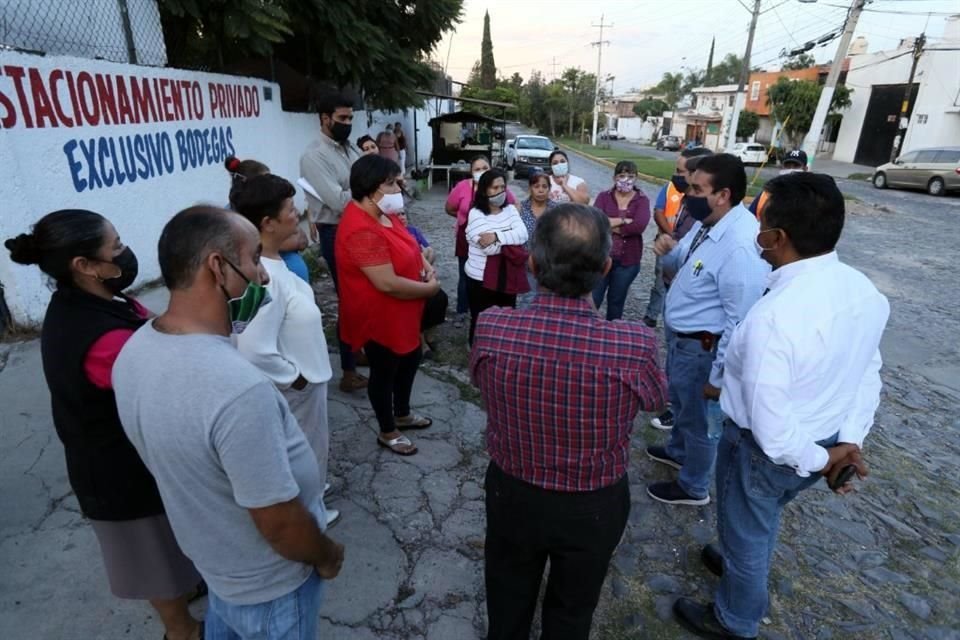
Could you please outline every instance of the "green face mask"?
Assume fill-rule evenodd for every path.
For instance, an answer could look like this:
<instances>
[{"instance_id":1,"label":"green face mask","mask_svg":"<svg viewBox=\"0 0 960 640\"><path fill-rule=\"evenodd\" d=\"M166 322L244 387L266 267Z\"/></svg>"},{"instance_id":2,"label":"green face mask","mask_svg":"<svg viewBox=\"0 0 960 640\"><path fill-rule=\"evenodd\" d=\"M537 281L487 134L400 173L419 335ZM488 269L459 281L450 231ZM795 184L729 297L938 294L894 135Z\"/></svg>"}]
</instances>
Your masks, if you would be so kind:
<instances>
[{"instance_id":1,"label":"green face mask","mask_svg":"<svg viewBox=\"0 0 960 640\"><path fill-rule=\"evenodd\" d=\"M271 298L265 286L252 282L230 261L224 258L225 262L242 278L246 281L247 285L241 297L231 298L225 287L220 286L227 300L232 334L241 334L257 314L260 308L270 302Z\"/></svg>"}]
</instances>

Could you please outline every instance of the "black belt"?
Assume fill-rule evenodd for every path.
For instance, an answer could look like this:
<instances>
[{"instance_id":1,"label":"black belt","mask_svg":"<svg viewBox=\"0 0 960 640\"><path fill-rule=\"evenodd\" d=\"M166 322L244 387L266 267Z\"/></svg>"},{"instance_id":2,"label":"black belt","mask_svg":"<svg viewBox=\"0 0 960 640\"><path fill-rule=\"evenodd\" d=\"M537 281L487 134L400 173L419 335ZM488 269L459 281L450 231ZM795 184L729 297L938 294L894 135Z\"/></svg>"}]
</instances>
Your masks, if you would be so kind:
<instances>
[{"instance_id":1,"label":"black belt","mask_svg":"<svg viewBox=\"0 0 960 640\"><path fill-rule=\"evenodd\" d=\"M690 339L700 341L702 348L706 351L711 351L719 342L723 334L716 334L706 331L698 331L700 332L686 333L675 332L675 336L682 339Z\"/></svg>"}]
</instances>

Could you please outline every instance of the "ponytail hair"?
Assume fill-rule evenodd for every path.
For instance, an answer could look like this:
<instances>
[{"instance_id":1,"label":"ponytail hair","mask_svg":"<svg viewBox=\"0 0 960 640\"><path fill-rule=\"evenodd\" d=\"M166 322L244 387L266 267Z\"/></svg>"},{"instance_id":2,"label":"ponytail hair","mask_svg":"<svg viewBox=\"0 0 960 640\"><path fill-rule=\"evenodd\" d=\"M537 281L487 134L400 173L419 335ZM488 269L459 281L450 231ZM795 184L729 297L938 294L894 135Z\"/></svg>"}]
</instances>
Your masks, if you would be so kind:
<instances>
[{"instance_id":1,"label":"ponytail hair","mask_svg":"<svg viewBox=\"0 0 960 640\"><path fill-rule=\"evenodd\" d=\"M36 265L60 287L73 286L72 260L77 257L96 259L106 240L107 219L92 211L76 209L64 209L47 214L34 225L32 233L22 234L4 241L4 246L9 250L12 262L25 265Z\"/></svg>"},{"instance_id":2,"label":"ponytail hair","mask_svg":"<svg viewBox=\"0 0 960 640\"><path fill-rule=\"evenodd\" d=\"M233 208L234 192L238 185L253 177L270 173L270 169L264 164L254 159L241 160L234 156L228 156L224 162L224 166L231 176L230 203Z\"/></svg>"}]
</instances>

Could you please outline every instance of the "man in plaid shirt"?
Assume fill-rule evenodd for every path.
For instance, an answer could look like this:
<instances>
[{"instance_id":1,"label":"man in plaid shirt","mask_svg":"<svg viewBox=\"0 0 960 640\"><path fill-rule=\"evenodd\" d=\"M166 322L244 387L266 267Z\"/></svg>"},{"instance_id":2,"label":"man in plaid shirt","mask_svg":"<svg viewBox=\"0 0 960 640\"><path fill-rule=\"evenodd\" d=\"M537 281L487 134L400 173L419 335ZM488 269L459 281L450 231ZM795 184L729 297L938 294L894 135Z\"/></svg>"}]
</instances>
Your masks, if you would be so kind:
<instances>
[{"instance_id":1,"label":"man in plaid shirt","mask_svg":"<svg viewBox=\"0 0 960 640\"><path fill-rule=\"evenodd\" d=\"M666 405L666 383L656 361L656 341L651 331L640 322L604 321L596 312L589 294L610 267L610 223L605 215L590 206L566 204L547 211L538 222L532 244L532 265L539 291L529 309L492 308L480 314L471 355L471 374L482 395L488 412L487 445L491 460L486 477L486 516L485 572L489 625L488 640L528 638L545 564L550 559L550 570L542 612L543 637L587 638L609 561L625 527L631 503L627 475L631 429L638 411L659 411Z\"/></svg>"}]
</instances>

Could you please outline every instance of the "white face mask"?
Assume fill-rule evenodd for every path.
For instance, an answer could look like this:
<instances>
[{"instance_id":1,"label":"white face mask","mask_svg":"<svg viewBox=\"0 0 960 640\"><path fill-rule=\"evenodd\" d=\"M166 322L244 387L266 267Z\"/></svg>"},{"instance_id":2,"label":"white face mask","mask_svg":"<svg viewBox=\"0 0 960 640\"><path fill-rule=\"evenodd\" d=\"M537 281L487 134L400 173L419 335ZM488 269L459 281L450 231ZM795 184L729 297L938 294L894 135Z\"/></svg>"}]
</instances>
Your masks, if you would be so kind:
<instances>
[{"instance_id":1,"label":"white face mask","mask_svg":"<svg viewBox=\"0 0 960 640\"><path fill-rule=\"evenodd\" d=\"M386 214L394 214L398 213L404 209L404 204L402 192L388 194L384 193L380 201L376 203L382 212Z\"/></svg>"},{"instance_id":2,"label":"white face mask","mask_svg":"<svg viewBox=\"0 0 960 640\"><path fill-rule=\"evenodd\" d=\"M480 179L482 176L486 171L476 171L471 174L475 183L478 183Z\"/></svg>"},{"instance_id":3,"label":"white face mask","mask_svg":"<svg viewBox=\"0 0 960 640\"><path fill-rule=\"evenodd\" d=\"M560 177L567 175L569 170L569 166L567 162L563 162L552 165L552 169L553 175Z\"/></svg>"}]
</instances>

